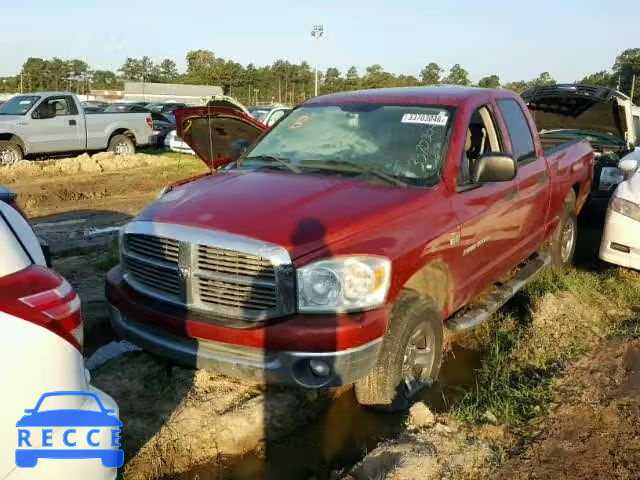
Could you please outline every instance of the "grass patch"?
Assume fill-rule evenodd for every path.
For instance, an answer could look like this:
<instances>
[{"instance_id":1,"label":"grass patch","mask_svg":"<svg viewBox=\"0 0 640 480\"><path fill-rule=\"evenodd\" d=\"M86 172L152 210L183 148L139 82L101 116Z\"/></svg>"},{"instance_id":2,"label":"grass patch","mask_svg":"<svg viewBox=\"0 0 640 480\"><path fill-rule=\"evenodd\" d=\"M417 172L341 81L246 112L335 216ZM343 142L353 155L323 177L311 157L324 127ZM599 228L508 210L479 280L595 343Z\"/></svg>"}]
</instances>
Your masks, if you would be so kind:
<instances>
[{"instance_id":1,"label":"grass patch","mask_svg":"<svg viewBox=\"0 0 640 480\"><path fill-rule=\"evenodd\" d=\"M523 341L524 328L512 320L509 324L515 328L501 327L496 331L490 348L483 360L476 379L476 384L453 409L453 417L470 424L478 424L487 421L491 422L493 417L502 423L513 426L522 424L540 414L553 397L551 386L554 379L562 369L562 362L547 359L542 366L532 364L521 367L515 358L518 344Z\"/></svg>"},{"instance_id":2,"label":"grass patch","mask_svg":"<svg viewBox=\"0 0 640 480\"><path fill-rule=\"evenodd\" d=\"M114 242L109 250L108 254L101 260L96 265L99 270L106 272L119 264L119 254L118 243Z\"/></svg>"},{"instance_id":3,"label":"grass patch","mask_svg":"<svg viewBox=\"0 0 640 480\"><path fill-rule=\"evenodd\" d=\"M476 376L476 383L452 409L452 416L468 424L499 423L512 427L520 426L546 411L553 397L555 380L567 365L583 354L600 339L610 337L640 338L640 274L620 268L600 265L599 268L561 272L549 269L543 272L516 296L489 322L481 334L485 337L486 352Z\"/></svg>"}]
</instances>

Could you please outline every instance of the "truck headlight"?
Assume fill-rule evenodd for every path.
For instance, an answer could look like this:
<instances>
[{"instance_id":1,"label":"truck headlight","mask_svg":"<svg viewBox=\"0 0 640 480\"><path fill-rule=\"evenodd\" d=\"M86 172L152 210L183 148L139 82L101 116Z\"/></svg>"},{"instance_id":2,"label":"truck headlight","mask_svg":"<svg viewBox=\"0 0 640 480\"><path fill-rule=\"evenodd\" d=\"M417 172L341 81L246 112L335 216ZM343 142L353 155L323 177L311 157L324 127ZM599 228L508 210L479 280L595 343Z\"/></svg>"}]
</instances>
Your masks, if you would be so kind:
<instances>
[{"instance_id":1,"label":"truck headlight","mask_svg":"<svg viewBox=\"0 0 640 480\"><path fill-rule=\"evenodd\" d=\"M384 304L390 284L391 263L389 259L383 257L359 255L332 258L315 262L297 270L298 300L298 308L299 312L318 313L331 313L364 310L375 308Z\"/></svg>"},{"instance_id":2,"label":"truck headlight","mask_svg":"<svg viewBox=\"0 0 640 480\"><path fill-rule=\"evenodd\" d=\"M612 197L609 205L609 209L613 211L621 214L631 218L637 221L640 221L640 205L634 203L617 197Z\"/></svg>"}]
</instances>

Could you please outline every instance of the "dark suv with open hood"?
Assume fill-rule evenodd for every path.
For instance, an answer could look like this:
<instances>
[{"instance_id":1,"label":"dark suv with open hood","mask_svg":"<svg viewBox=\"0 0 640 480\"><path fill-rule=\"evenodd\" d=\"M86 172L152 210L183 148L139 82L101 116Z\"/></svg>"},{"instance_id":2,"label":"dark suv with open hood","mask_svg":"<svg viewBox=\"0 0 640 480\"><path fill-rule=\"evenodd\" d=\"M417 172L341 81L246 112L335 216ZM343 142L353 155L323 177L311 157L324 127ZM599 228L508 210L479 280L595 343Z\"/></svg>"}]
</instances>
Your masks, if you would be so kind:
<instances>
[{"instance_id":1,"label":"dark suv with open hood","mask_svg":"<svg viewBox=\"0 0 640 480\"><path fill-rule=\"evenodd\" d=\"M624 178L622 171L618 169L619 160L638 145L640 133L634 128L633 105L629 97L611 88L586 85L560 84L533 88L521 93L540 131L541 141L545 149L551 149L570 140L588 140L594 148L596 158L591 199L592 203L602 206L600 210L604 211L609 198L617 186Z\"/></svg>"}]
</instances>

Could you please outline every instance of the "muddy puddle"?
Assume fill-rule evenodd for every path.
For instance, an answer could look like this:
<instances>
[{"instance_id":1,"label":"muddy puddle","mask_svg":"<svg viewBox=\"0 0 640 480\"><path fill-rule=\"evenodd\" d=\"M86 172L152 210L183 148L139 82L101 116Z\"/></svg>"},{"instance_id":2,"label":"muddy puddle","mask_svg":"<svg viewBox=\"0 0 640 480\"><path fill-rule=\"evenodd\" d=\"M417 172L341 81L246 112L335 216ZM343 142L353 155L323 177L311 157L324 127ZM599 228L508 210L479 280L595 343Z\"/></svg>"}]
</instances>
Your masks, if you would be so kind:
<instances>
[{"instance_id":1,"label":"muddy puddle","mask_svg":"<svg viewBox=\"0 0 640 480\"><path fill-rule=\"evenodd\" d=\"M183 474L166 477L165 480L216 480L258 478L286 480L336 478L339 472L346 471L362 459L365 454L373 449L382 441L396 437L405 429L406 414L385 414L357 405L352 387L333 390L326 401L327 406L312 424L302 426L279 443L268 443L259 451L239 457L220 457L210 464L201 466ZM422 392L418 399L424 402L436 413L444 413L465 394L465 387L475 384L475 372L480 366L482 356L480 352L460 346L454 345L443 364L439 380L433 387ZM269 395L267 390L265 394L267 409Z\"/></svg>"}]
</instances>

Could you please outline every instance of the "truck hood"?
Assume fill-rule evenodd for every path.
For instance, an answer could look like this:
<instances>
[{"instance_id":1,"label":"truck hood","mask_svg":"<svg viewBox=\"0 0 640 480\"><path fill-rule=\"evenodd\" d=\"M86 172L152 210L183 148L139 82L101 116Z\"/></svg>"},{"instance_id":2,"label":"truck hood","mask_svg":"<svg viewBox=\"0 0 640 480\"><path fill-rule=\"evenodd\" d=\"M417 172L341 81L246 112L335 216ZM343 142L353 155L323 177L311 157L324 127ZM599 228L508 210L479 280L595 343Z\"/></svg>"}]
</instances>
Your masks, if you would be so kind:
<instances>
[{"instance_id":1,"label":"truck hood","mask_svg":"<svg viewBox=\"0 0 640 480\"><path fill-rule=\"evenodd\" d=\"M625 112L625 103L631 104L628 97L610 88L584 85L574 85L561 84L550 86L538 87L527 90L521 94L535 120L539 131L567 129L595 131L613 135L627 142L630 142L629 135L630 129Z\"/></svg>"},{"instance_id":2,"label":"truck hood","mask_svg":"<svg viewBox=\"0 0 640 480\"><path fill-rule=\"evenodd\" d=\"M139 215L138 220L171 223L227 232L273 243L287 248L294 259L373 226L380 225L415 208L425 208L433 196L420 189L379 186L338 178L317 175L291 174L277 172L229 170L215 175L211 175L177 187L166 193Z\"/></svg>"},{"instance_id":3,"label":"truck hood","mask_svg":"<svg viewBox=\"0 0 640 480\"><path fill-rule=\"evenodd\" d=\"M25 117L26 116L16 115L0 115L0 124L10 123L14 123L17 120L24 119Z\"/></svg>"},{"instance_id":4,"label":"truck hood","mask_svg":"<svg viewBox=\"0 0 640 480\"><path fill-rule=\"evenodd\" d=\"M210 106L180 109L175 111L177 135L185 141L202 161L212 170L236 160L267 128L264 124L260 123L249 114L232 105L226 106Z\"/></svg>"}]
</instances>

